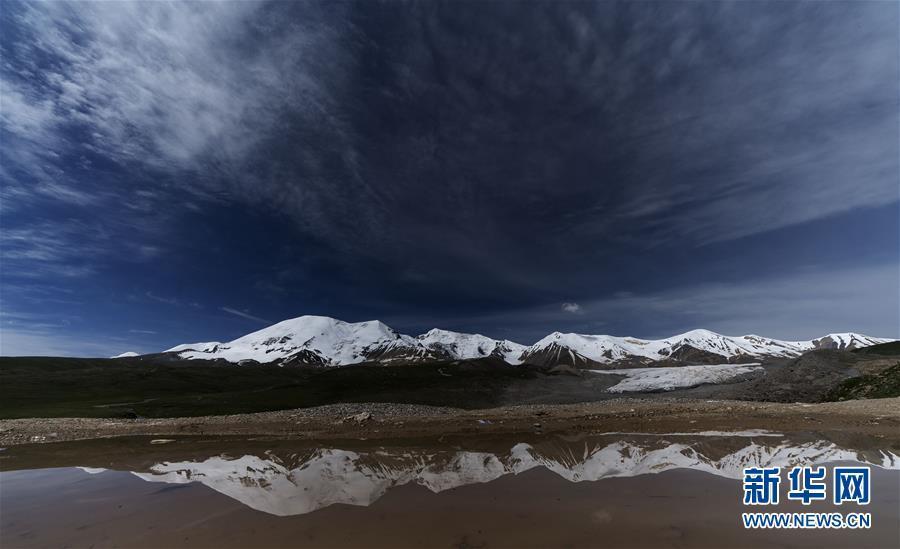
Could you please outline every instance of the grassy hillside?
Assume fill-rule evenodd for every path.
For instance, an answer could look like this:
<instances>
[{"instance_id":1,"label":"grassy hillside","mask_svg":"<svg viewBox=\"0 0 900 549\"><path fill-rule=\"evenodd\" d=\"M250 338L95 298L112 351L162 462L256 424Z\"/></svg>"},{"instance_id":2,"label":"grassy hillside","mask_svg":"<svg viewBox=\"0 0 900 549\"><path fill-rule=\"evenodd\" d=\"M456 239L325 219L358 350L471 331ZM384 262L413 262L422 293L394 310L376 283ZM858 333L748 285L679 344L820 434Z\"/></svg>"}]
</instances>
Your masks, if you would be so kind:
<instances>
[{"instance_id":1,"label":"grassy hillside","mask_svg":"<svg viewBox=\"0 0 900 549\"><path fill-rule=\"evenodd\" d=\"M45 417L171 417L253 412L312 406L340 402L397 402L477 408L495 405L506 386L513 381L537 376L536 372L489 359L476 361L393 367L365 365L328 369L284 368L263 365L241 366L199 361L174 361L138 359L88 359L33 357L17 358L1 357L0 362L0 418Z\"/></svg>"},{"instance_id":2,"label":"grassy hillside","mask_svg":"<svg viewBox=\"0 0 900 549\"><path fill-rule=\"evenodd\" d=\"M873 355L896 356L900 356L900 341L893 341L895 342L890 342L863 348L853 350L852 352L862 355Z\"/></svg>"},{"instance_id":3,"label":"grassy hillside","mask_svg":"<svg viewBox=\"0 0 900 549\"><path fill-rule=\"evenodd\" d=\"M846 380L829 392L825 399L827 401L837 401L855 399L884 398L900 396L900 361L895 365L879 373L866 375Z\"/></svg>"}]
</instances>

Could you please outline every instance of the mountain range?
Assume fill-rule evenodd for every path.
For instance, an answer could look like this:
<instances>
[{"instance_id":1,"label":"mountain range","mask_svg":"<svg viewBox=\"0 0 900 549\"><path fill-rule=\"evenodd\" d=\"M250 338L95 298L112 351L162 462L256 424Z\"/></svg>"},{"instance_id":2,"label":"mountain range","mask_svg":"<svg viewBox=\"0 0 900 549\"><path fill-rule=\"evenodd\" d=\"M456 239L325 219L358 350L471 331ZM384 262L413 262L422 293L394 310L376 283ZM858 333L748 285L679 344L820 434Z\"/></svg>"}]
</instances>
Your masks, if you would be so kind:
<instances>
[{"instance_id":1,"label":"mountain range","mask_svg":"<svg viewBox=\"0 0 900 549\"><path fill-rule=\"evenodd\" d=\"M888 469L900 469L900 457L889 451L860 451L823 440L795 441L767 432L727 433L706 432L702 433L673 433L656 436L608 436L585 440L551 440L531 444L522 442L498 451L449 450L420 447L395 448L379 447L369 449L321 448L299 449L287 456L268 451L262 456L247 454L240 456L217 455L202 459L164 461L132 473L145 481L180 484L199 482L256 510L279 516L305 514L333 504L369 506L391 489L408 484L420 485L435 493L472 484L489 482L505 475L517 475L536 468L545 468L570 482L593 481L614 477L631 477L679 469L690 469L732 479L741 479L743 468L823 464L841 461L862 463ZM106 469L83 468L87 473L98 474Z\"/></svg>"},{"instance_id":2,"label":"mountain range","mask_svg":"<svg viewBox=\"0 0 900 549\"><path fill-rule=\"evenodd\" d=\"M578 368L607 367L671 366L693 364L745 363L771 359L792 358L814 349L834 349L847 350L893 341L854 333L833 333L808 341L784 341L755 335L727 336L700 329L658 340L555 332L528 346L507 340L497 340L481 335L434 329L415 337L401 334L378 320L350 323L324 316L302 316L283 321L228 342L205 342L182 344L168 349L163 353L185 359L222 360L233 363L266 363L328 367L370 362L386 364L407 364L431 361L476 359L492 357L514 365L525 363L538 366L570 365Z\"/></svg>"}]
</instances>

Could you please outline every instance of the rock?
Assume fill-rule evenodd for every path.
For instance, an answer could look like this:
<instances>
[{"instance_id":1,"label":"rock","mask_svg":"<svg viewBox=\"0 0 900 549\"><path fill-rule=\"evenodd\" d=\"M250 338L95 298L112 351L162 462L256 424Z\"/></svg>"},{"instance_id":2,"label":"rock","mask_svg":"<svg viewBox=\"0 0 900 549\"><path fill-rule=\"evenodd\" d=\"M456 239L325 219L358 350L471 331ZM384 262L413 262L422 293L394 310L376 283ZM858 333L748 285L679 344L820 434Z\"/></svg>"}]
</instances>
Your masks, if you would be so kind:
<instances>
[{"instance_id":1,"label":"rock","mask_svg":"<svg viewBox=\"0 0 900 549\"><path fill-rule=\"evenodd\" d=\"M583 375L580 370L571 365L564 364L560 364L550 369L547 373L550 375L564 375L582 377Z\"/></svg>"},{"instance_id":2,"label":"rock","mask_svg":"<svg viewBox=\"0 0 900 549\"><path fill-rule=\"evenodd\" d=\"M372 419L372 414L369 412L360 412L360 413L350 416L343 418L342 422L354 422L360 424L364 423Z\"/></svg>"}]
</instances>

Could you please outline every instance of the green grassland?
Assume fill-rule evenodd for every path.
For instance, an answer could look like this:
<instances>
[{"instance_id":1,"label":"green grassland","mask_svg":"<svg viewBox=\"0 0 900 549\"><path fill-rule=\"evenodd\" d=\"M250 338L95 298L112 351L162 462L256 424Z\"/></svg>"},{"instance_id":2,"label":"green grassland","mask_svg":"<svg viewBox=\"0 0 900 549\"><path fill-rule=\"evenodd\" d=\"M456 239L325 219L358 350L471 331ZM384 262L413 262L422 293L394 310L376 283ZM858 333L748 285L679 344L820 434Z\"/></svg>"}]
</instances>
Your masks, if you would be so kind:
<instances>
[{"instance_id":1,"label":"green grassland","mask_svg":"<svg viewBox=\"0 0 900 549\"><path fill-rule=\"evenodd\" d=\"M532 369L510 366L492 359L454 363L441 363L400 366L361 365L324 369L259 365L244 366L202 361L176 361L161 359L96 359L29 357L1 357L0 362L0 418L49 417L173 417L258 412L345 402L395 402L475 408L497 405L506 386L510 383L540 375Z\"/></svg>"},{"instance_id":2,"label":"green grassland","mask_svg":"<svg viewBox=\"0 0 900 549\"><path fill-rule=\"evenodd\" d=\"M900 361L896 365L876 374L864 375L846 380L829 392L825 399L829 401L838 401L856 399L887 398L900 396Z\"/></svg>"},{"instance_id":3,"label":"green grassland","mask_svg":"<svg viewBox=\"0 0 900 549\"><path fill-rule=\"evenodd\" d=\"M896 357L895 365L873 372L866 372L862 375L845 380L833 389L826 395L825 400L837 401L857 399L900 397L900 341L896 341L853 350L853 354L865 359L880 361L884 358L888 359Z\"/></svg>"},{"instance_id":4,"label":"green grassland","mask_svg":"<svg viewBox=\"0 0 900 549\"><path fill-rule=\"evenodd\" d=\"M496 358L461 361L388 366L364 364L335 368L283 367L262 364L240 365L220 361L180 360L165 354L123 359L95 359L43 357L0 357L0 418L49 417L106 417L110 418L173 417L260 412L349 402L389 402L446 406L472 409L535 402L579 402L610 398L603 384L615 381L567 376L548 376L549 369L530 366L511 366ZM809 353L757 380L710 389L725 391L721 397L755 400L774 400L771 384L775 380L789 402L891 397L900 395L900 344L890 343L852 352L820 351ZM827 382L819 394L803 397L812 377Z\"/></svg>"}]
</instances>

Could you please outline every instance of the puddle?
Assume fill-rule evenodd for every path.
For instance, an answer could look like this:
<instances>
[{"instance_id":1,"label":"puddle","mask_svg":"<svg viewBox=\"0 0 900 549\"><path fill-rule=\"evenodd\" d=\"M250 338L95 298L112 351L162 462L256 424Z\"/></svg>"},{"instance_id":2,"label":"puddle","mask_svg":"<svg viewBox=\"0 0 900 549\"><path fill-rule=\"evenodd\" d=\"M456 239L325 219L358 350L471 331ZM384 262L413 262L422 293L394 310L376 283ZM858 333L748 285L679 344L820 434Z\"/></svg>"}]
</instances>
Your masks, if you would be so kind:
<instances>
[{"instance_id":1,"label":"puddle","mask_svg":"<svg viewBox=\"0 0 900 549\"><path fill-rule=\"evenodd\" d=\"M585 437L477 438L395 441L328 441L322 444L265 438L179 438L160 446L147 437L11 447L0 457L0 532L3 547L74 546L174 547L179 546L439 547L608 546L723 547L770 545L810 546L897 547L900 543L900 450L880 439L848 435L836 439L814 434L789 436L757 431L740 433L674 433L663 435L614 433ZM744 467L832 464L840 461L872 465L872 503L864 508L835 507L829 502L806 506L785 501L776 508L746 508L741 504ZM870 530L743 530L740 513L760 510L786 512L866 511L873 514Z\"/></svg>"}]
</instances>

